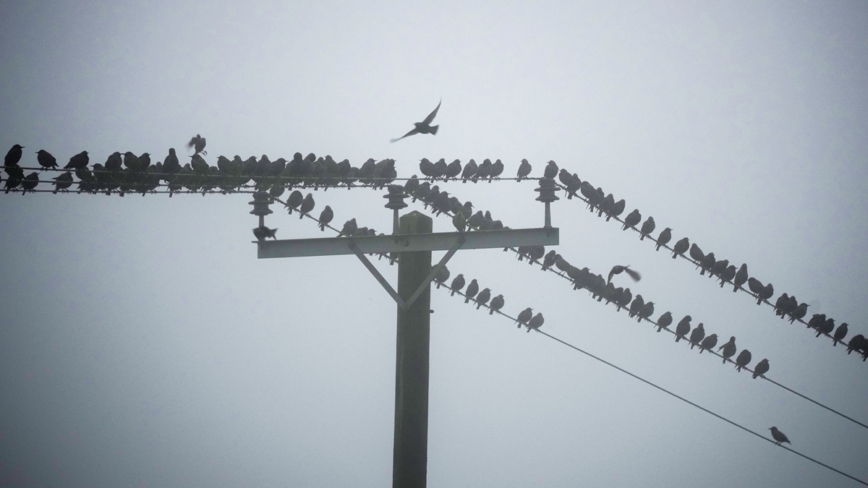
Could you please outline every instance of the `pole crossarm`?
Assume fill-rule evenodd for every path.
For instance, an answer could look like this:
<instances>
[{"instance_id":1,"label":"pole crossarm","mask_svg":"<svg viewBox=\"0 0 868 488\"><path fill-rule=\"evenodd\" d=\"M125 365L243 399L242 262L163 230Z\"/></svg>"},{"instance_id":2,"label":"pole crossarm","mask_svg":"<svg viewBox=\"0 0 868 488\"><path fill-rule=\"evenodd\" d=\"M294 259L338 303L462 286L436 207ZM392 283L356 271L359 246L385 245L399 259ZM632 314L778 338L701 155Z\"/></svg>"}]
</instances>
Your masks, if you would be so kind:
<instances>
[{"instance_id":1,"label":"pole crossarm","mask_svg":"<svg viewBox=\"0 0 868 488\"><path fill-rule=\"evenodd\" d=\"M369 236L346 238L326 238L256 241L259 259L342 255L357 254L350 246L350 242L354 243L360 253L364 254L377 253L433 251L449 251L462 234L465 242L460 247L464 250L559 244L559 228L537 228L535 229L510 229L483 231L438 233L426 234Z\"/></svg>"}]
</instances>

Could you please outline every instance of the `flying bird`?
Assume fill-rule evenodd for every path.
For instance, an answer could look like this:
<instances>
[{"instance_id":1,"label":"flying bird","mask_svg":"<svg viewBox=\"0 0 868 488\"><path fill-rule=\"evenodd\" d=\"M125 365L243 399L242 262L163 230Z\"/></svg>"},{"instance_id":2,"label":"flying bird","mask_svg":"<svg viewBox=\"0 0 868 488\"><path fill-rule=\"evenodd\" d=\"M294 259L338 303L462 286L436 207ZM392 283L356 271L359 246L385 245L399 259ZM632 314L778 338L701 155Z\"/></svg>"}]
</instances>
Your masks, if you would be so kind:
<instances>
[{"instance_id":1,"label":"flying bird","mask_svg":"<svg viewBox=\"0 0 868 488\"><path fill-rule=\"evenodd\" d=\"M786 435L775 427L774 426L768 429L773 433L771 434L777 445L781 445L783 443L789 443L791 444Z\"/></svg>"},{"instance_id":2,"label":"flying bird","mask_svg":"<svg viewBox=\"0 0 868 488\"><path fill-rule=\"evenodd\" d=\"M187 143L187 147L195 150L194 154L198 154L201 153L207 155L207 153L204 149L206 145L206 139L199 134L195 135L197 136L192 137L190 141Z\"/></svg>"},{"instance_id":3,"label":"flying bird","mask_svg":"<svg viewBox=\"0 0 868 488\"><path fill-rule=\"evenodd\" d=\"M432 126L430 125L433 121L439 110L442 100L441 100L436 108L421 122L414 123L415 128L410 131L400 138L392 139L389 141L393 143L406 137L417 134L429 134L436 135L439 126Z\"/></svg>"},{"instance_id":4,"label":"flying bird","mask_svg":"<svg viewBox=\"0 0 868 488\"><path fill-rule=\"evenodd\" d=\"M610 271L607 279L607 283L611 282L612 277L625 271L629 277L635 282L638 282L641 278L641 274L633 270L629 269L629 265L625 266L619 265L615 265Z\"/></svg>"}]
</instances>

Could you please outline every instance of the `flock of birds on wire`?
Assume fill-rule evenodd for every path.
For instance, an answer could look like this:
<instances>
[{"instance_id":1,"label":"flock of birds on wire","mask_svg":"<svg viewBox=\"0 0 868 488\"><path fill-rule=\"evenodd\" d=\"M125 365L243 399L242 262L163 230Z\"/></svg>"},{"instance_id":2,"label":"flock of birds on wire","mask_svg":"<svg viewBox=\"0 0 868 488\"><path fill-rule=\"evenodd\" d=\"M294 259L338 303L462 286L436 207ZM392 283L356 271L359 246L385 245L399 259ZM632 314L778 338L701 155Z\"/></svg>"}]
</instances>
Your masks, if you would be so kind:
<instances>
[{"instance_id":1,"label":"flock of birds on wire","mask_svg":"<svg viewBox=\"0 0 868 488\"><path fill-rule=\"evenodd\" d=\"M74 183L79 193L149 193L164 185L170 195L177 191L231 193L247 188L267 192L272 198L279 198L287 189L368 186L383 189L397 178L394 159L368 160L359 167L352 166L347 159L337 162L330 156L318 157L312 153L304 157L297 152L289 162L282 158L272 161L266 156L245 159L218 157L217 166L209 166L202 156L207 155L205 138L197 134L187 145L194 151L189 162L182 166L174 149L170 148L163 161L152 164L150 154L112 153L104 163L91 166L87 150L73 155L62 169L54 156L44 149L35 152L41 170L61 171L51 181L54 186L53 192L67 192ZM652 234L658 226L651 215L644 222L637 208L620 220L626 206L624 198L616 201L613 195L549 161L545 167L543 179L557 180L569 199L580 195L592 213L621 221L623 230L633 229L639 232L641 241L647 237L659 248L671 249L673 259L687 255L702 275L717 279L722 287L731 283L734 293L746 285L759 304L766 302L773 306L776 315L793 323L798 320L821 335L831 337L834 345L847 339L848 323L842 323L836 327L834 319L823 314L815 314L805 323L809 304L797 300L795 296L783 292L772 305L773 286L748 275L747 264L737 267L726 259L717 259L713 252L706 253L685 236L669 248L673 229L666 227L654 238ZM416 200L420 200L436 214L447 212L454 214L456 226L485 230L504 229L501 221L492 219L489 212L474 211L470 202L462 203L438 187L437 181L460 180L464 183L499 180L504 172L504 163L486 159L478 165L472 158L464 165L457 159L447 164L444 158L434 162L422 158L419 168L423 178L412 175L402 188ZM42 181L38 170L25 175L20 163L24 147L16 143L7 153L4 161L5 191L32 192ZM582 270L572 270L570 277L602 298L621 304L627 295L608 286L601 277ZM303 215L311 211L314 204L312 195L303 196L298 190L290 192L287 202ZM868 342L862 334L849 337L847 352L861 351L864 359L868 358ZM520 181L531 178L532 165L523 158L514 179ZM257 238L276 237L264 229L257 229ZM328 223L333 216L327 206L320 219ZM351 221L343 235L358 234ZM530 259L542 259L528 254Z\"/></svg>"}]
</instances>

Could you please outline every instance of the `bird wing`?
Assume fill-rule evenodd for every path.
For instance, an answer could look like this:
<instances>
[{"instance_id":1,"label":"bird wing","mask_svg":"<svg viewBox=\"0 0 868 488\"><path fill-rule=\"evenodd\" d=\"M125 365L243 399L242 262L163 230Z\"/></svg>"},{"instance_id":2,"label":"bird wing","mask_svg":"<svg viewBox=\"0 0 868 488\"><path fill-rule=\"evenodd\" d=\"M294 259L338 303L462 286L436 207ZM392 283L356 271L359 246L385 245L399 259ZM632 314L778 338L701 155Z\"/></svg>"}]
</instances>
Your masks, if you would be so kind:
<instances>
[{"instance_id":1,"label":"bird wing","mask_svg":"<svg viewBox=\"0 0 868 488\"><path fill-rule=\"evenodd\" d=\"M615 273L616 267L613 267L609 274L608 273L607 283L611 282L611 280Z\"/></svg>"},{"instance_id":2,"label":"bird wing","mask_svg":"<svg viewBox=\"0 0 868 488\"><path fill-rule=\"evenodd\" d=\"M392 143L396 142L404 138L418 133L419 132L418 128L415 128L410 131L404 135L399 138L389 140Z\"/></svg>"},{"instance_id":3,"label":"bird wing","mask_svg":"<svg viewBox=\"0 0 868 488\"><path fill-rule=\"evenodd\" d=\"M199 137L198 135L194 137L187 143L187 147L189 148L193 148L197 142Z\"/></svg>"},{"instance_id":4,"label":"bird wing","mask_svg":"<svg viewBox=\"0 0 868 488\"><path fill-rule=\"evenodd\" d=\"M429 125L434 119L437 114L441 104L442 104L442 98L440 102L439 102L437 107L426 117L422 123L422 124L427 125Z\"/></svg>"},{"instance_id":5,"label":"bird wing","mask_svg":"<svg viewBox=\"0 0 868 488\"><path fill-rule=\"evenodd\" d=\"M641 277L640 273L625 267L624 271L633 279L631 280L638 282L641 278Z\"/></svg>"}]
</instances>

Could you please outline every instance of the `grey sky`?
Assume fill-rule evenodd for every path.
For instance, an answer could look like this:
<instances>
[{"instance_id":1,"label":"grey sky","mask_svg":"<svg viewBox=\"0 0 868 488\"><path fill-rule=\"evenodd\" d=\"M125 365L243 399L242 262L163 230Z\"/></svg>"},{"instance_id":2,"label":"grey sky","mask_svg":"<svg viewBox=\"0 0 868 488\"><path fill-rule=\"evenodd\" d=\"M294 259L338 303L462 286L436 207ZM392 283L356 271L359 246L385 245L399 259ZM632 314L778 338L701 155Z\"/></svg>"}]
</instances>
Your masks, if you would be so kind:
<instances>
[{"instance_id":1,"label":"grey sky","mask_svg":"<svg viewBox=\"0 0 868 488\"><path fill-rule=\"evenodd\" d=\"M418 173L418 159L503 159L509 177L526 157L538 176L550 158L667 227L736 264L747 262L752 275L813 305L808 309L851 324L851 333L868 333L865 182L868 175L868 6L855 2L647 2L454 3L124 2L87 3L7 2L0 8L0 148L26 145L23 164L35 165L37 149L48 149L63 163L83 149L98 163L113 151L150 152L156 161L197 133L207 136L210 164L220 155L289 157L298 150L362 163L367 158L395 158L400 177ZM355 257L256 260L248 196L68 196L0 195L0 481L15 486L388 486L391 478L396 306ZM429 486L858 486L852 482L751 436L564 347L434 290L432 296ZM506 296L505 312L515 314L530 305L546 315L545 329L759 432L778 426L799 451L867 480L868 431L685 347L525 264L497 251L460 251L448 267ZM674 261L611 222L591 216L579 202L561 200L554 205L554 223L561 228L561 253L573 263L604 274L613 264L631 264L644 278L631 288L679 319L685 314L771 363L770 377L867 422L866 364L737 294L721 290L683 261ZM531 184L449 184L447 189L516 228L542 225L543 214ZM391 225L380 191L317 191L315 212L330 204L338 224L352 217L382 231ZM267 221L280 238L321 237L314 225L275 209ZM443 99L437 136L419 135L389 145ZM449 218L434 218L435 230L451 230ZM379 266L394 283L394 268Z\"/></svg>"}]
</instances>

